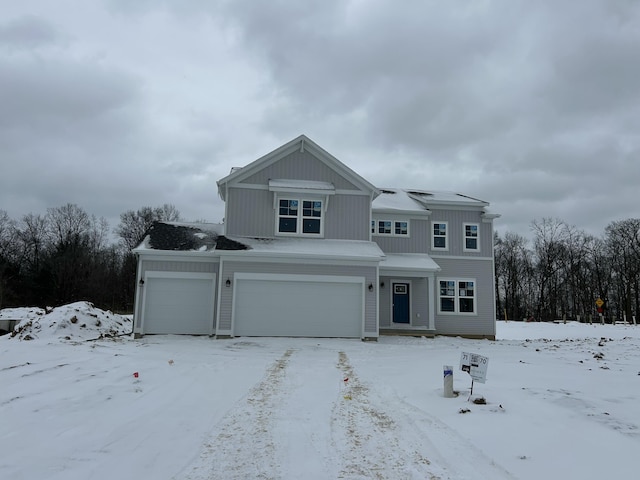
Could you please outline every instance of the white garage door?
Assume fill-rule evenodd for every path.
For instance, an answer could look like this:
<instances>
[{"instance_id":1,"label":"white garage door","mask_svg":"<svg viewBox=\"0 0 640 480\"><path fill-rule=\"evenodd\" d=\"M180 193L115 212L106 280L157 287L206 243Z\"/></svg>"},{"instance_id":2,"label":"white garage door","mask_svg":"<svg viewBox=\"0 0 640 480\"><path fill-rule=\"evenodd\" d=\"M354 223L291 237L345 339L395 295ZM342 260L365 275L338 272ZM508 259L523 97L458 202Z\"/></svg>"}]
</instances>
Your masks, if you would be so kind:
<instances>
[{"instance_id":1,"label":"white garage door","mask_svg":"<svg viewBox=\"0 0 640 480\"><path fill-rule=\"evenodd\" d=\"M213 274L179 274L159 272L155 273L147 272L145 287L144 321L143 326L144 333L153 334L211 334L214 320L214 287L215 279Z\"/></svg>"},{"instance_id":2,"label":"white garage door","mask_svg":"<svg viewBox=\"0 0 640 480\"><path fill-rule=\"evenodd\" d=\"M235 281L234 314L234 336L280 336L303 337L345 337L358 338L362 337L363 321L363 279L356 277L343 278L337 277L313 277L301 276L298 280L292 276L274 276L270 278L243 278L238 274Z\"/></svg>"}]
</instances>

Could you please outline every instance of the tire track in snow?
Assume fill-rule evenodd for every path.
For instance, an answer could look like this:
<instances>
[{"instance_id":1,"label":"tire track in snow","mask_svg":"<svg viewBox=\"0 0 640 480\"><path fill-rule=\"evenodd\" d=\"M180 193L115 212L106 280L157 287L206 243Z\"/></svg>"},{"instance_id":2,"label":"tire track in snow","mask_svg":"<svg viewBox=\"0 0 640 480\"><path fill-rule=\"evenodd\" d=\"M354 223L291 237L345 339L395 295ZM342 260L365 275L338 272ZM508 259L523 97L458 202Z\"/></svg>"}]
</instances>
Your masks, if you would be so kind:
<instances>
[{"instance_id":1,"label":"tire track in snow","mask_svg":"<svg viewBox=\"0 0 640 480\"><path fill-rule=\"evenodd\" d=\"M273 479L280 478L278 461L275 457L276 445L273 436L273 423L272 412L280 405L281 386L289 360L295 350L289 349L270 366L263 380L250 390L245 402L238 406L225 416L210 440L205 443L203 451L190 473L185 476L175 475L175 479L185 478L190 480L211 479L240 480L251 479Z\"/></svg>"},{"instance_id":2,"label":"tire track in snow","mask_svg":"<svg viewBox=\"0 0 640 480\"><path fill-rule=\"evenodd\" d=\"M405 423L411 426L413 435L430 453L433 462L442 467L443 471L442 479L460 480L475 479L514 480L516 477L486 454L469 440L435 416L395 395L393 407L396 414L405 418Z\"/></svg>"},{"instance_id":3,"label":"tire track in snow","mask_svg":"<svg viewBox=\"0 0 640 480\"><path fill-rule=\"evenodd\" d=\"M374 406L371 402L369 389L358 378L345 352L339 352L338 367L345 376L343 393L334 407L331 420L331 427L333 442L338 452L341 462L338 478L351 479L441 479L441 468L432 465L429 459L408 439L400 438L402 433L397 423L389 413Z\"/></svg>"}]
</instances>

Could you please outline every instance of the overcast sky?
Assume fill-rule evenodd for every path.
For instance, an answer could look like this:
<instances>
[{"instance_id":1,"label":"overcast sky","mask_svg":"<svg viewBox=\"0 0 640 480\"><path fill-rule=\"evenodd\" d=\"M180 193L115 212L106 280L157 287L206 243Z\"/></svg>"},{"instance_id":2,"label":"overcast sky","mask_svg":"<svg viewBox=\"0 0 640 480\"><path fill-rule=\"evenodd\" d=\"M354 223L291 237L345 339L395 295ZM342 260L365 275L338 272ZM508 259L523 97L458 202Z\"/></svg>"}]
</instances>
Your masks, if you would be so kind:
<instances>
[{"instance_id":1,"label":"overcast sky","mask_svg":"<svg viewBox=\"0 0 640 480\"><path fill-rule=\"evenodd\" d=\"M452 190L491 202L491 211L503 215L497 222L499 232L512 231L528 236L531 220L554 216L598 236L612 220L640 217L640 2L635 0L462 0L458 1L292 0L181 0L94 0L24 0L0 4L0 206L14 219L72 202L116 227L122 211L173 203L187 220L222 221L223 207L215 181L303 133L378 187Z\"/></svg>"}]
</instances>

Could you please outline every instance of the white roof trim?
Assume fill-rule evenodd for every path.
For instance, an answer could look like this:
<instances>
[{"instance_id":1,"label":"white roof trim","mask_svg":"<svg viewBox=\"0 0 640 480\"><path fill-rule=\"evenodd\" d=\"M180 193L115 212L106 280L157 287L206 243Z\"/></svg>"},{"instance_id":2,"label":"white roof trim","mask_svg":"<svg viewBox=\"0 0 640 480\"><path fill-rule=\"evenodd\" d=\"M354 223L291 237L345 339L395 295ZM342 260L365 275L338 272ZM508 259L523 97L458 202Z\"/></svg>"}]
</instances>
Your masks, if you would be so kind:
<instances>
[{"instance_id":1,"label":"white roof trim","mask_svg":"<svg viewBox=\"0 0 640 480\"><path fill-rule=\"evenodd\" d=\"M371 192L374 198L379 194L379 190L369 182L321 147L304 135L300 135L294 139L278 148L243 167L231 173L225 177L217 181L218 189L221 198L225 201L226 193L222 186L231 183L239 182L256 172L276 162L292 152L298 149L309 152L363 191Z\"/></svg>"},{"instance_id":2,"label":"white roof trim","mask_svg":"<svg viewBox=\"0 0 640 480\"><path fill-rule=\"evenodd\" d=\"M298 180L278 179L269 180L269 191L282 192L299 192L316 194L331 195L335 195L335 187L333 184L326 182L314 181Z\"/></svg>"},{"instance_id":3,"label":"white roof trim","mask_svg":"<svg viewBox=\"0 0 640 480\"><path fill-rule=\"evenodd\" d=\"M386 275L391 271L395 273L402 272L407 275L413 276L417 273L423 273L419 276L425 276L424 273L430 273L439 272L442 268L427 254L387 254L380 264L380 274Z\"/></svg>"}]
</instances>

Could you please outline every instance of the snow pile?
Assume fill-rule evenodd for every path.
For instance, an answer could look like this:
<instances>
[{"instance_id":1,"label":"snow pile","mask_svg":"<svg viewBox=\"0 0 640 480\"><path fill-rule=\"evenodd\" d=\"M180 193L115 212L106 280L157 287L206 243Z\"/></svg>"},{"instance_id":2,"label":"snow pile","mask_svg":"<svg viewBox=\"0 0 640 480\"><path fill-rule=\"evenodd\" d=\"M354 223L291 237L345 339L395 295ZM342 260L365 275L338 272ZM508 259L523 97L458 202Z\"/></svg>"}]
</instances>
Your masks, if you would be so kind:
<instances>
[{"instance_id":1,"label":"snow pile","mask_svg":"<svg viewBox=\"0 0 640 480\"><path fill-rule=\"evenodd\" d=\"M132 332L132 320L128 317L99 309L89 302L81 301L54 308L43 309L31 307L6 309L0 310L0 319L14 319L19 321L10 334L4 337L22 340L47 339L58 339L64 341L79 341L113 337Z\"/></svg>"}]
</instances>

